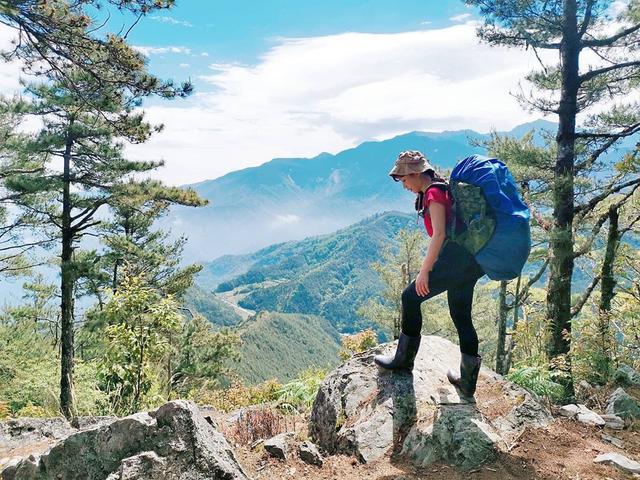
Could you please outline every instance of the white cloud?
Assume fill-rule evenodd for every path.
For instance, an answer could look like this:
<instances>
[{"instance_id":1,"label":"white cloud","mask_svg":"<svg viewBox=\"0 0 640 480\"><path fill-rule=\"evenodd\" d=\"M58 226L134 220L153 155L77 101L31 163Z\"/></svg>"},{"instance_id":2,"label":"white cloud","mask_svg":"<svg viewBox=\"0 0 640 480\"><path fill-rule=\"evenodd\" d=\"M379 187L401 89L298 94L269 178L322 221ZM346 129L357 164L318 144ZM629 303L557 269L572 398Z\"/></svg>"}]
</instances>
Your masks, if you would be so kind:
<instances>
[{"instance_id":1,"label":"white cloud","mask_svg":"<svg viewBox=\"0 0 640 480\"><path fill-rule=\"evenodd\" d=\"M191 49L183 46L168 46L162 47L142 46L135 45L131 47L146 56L160 54L164 54L168 53L177 54L191 54Z\"/></svg>"},{"instance_id":2,"label":"white cloud","mask_svg":"<svg viewBox=\"0 0 640 480\"><path fill-rule=\"evenodd\" d=\"M0 59L1 64L0 71L0 94L7 95L11 95L20 89L19 81L21 73L21 65L19 61L5 62ZM2 50L11 48L12 43L16 38L16 30L8 26L0 24L0 49Z\"/></svg>"},{"instance_id":3,"label":"white cloud","mask_svg":"<svg viewBox=\"0 0 640 480\"><path fill-rule=\"evenodd\" d=\"M189 68L190 66L190 64L186 63L181 63L178 65L182 68Z\"/></svg>"},{"instance_id":4,"label":"white cloud","mask_svg":"<svg viewBox=\"0 0 640 480\"><path fill-rule=\"evenodd\" d=\"M471 19L472 15L469 13L464 13L466 14L455 15L457 16L450 17L450 20L454 22L464 22Z\"/></svg>"},{"instance_id":5,"label":"white cloud","mask_svg":"<svg viewBox=\"0 0 640 480\"><path fill-rule=\"evenodd\" d=\"M171 17L167 16L151 16L150 18L153 20L168 24L181 26L190 28L194 26L193 24L187 21L185 21L177 20Z\"/></svg>"},{"instance_id":6,"label":"white cloud","mask_svg":"<svg viewBox=\"0 0 640 480\"><path fill-rule=\"evenodd\" d=\"M130 148L130 155L139 159L165 158L166 166L159 176L172 183L194 182L219 176L230 171L261 164L275 157L313 156L323 151L337 152L366 140L384 138L414 130L438 131L470 128L486 132L492 128L507 129L533 118L519 106L509 92L517 90L518 82L536 65L534 56L520 50L491 47L478 43L473 25L464 24L443 29L390 34L348 33L322 37L283 40L263 56L257 65L213 64L211 74L199 78L215 89L206 93L204 85L196 83L198 95L187 101L146 108L150 119L165 124L165 130L147 144Z\"/></svg>"},{"instance_id":7,"label":"white cloud","mask_svg":"<svg viewBox=\"0 0 640 480\"><path fill-rule=\"evenodd\" d=\"M203 57L209 57L209 54L206 52L202 52L200 55Z\"/></svg>"}]
</instances>

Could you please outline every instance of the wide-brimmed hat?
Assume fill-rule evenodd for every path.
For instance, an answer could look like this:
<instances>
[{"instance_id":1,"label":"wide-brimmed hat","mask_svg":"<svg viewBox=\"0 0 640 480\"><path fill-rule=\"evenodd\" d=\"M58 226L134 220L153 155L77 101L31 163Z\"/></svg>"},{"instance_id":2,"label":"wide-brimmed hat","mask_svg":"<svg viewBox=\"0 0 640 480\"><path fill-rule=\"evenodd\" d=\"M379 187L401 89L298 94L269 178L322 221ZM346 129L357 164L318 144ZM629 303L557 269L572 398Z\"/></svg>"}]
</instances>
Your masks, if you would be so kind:
<instances>
[{"instance_id":1,"label":"wide-brimmed hat","mask_svg":"<svg viewBox=\"0 0 640 480\"><path fill-rule=\"evenodd\" d=\"M422 173L430 170L435 172L434 168L420 151L405 151L400 153L396 161L394 166L388 174L397 182L402 176L415 173Z\"/></svg>"}]
</instances>

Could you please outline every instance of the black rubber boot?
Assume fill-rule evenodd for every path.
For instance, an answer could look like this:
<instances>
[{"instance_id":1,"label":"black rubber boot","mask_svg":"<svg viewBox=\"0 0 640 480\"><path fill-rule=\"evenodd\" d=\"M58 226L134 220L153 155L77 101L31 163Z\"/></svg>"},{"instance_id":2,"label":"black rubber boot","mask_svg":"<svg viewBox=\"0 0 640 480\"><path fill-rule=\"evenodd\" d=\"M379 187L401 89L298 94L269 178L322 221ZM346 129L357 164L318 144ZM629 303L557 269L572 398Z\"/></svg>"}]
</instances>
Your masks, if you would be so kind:
<instances>
[{"instance_id":1,"label":"black rubber boot","mask_svg":"<svg viewBox=\"0 0 640 480\"><path fill-rule=\"evenodd\" d=\"M414 366L414 361L420 346L421 336L413 337L401 333L398 341L398 345L394 356L375 355L374 362L379 366L386 369L405 369L411 371Z\"/></svg>"},{"instance_id":2,"label":"black rubber boot","mask_svg":"<svg viewBox=\"0 0 640 480\"><path fill-rule=\"evenodd\" d=\"M454 385L461 397L463 397L468 400L472 400L474 396L481 363L481 357L478 355L474 356L463 353L461 354L460 369L460 374L452 370L447 371L447 377L450 383Z\"/></svg>"}]
</instances>

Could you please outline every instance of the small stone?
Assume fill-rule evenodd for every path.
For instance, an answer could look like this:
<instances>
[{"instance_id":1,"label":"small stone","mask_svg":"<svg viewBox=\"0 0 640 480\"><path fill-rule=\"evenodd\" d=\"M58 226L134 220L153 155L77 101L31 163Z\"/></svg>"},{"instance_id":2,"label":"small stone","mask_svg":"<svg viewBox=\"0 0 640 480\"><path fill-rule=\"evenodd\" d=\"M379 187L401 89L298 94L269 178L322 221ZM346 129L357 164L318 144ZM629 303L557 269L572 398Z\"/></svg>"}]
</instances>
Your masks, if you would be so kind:
<instances>
[{"instance_id":1,"label":"small stone","mask_svg":"<svg viewBox=\"0 0 640 480\"><path fill-rule=\"evenodd\" d=\"M582 412L577 414L577 420L582 423L589 425L598 426L605 426L605 421L601 417L601 416L596 413L592 411Z\"/></svg>"},{"instance_id":2,"label":"small stone","mask_svg":"<svg viewBox=\"0 0 640 480\"><path fill-rule=\"evenodd\" d=\"M559 411L559 414L566 417L570 418L574 418L580 412L580 408L577 405L573 404L569 404L562 406Z\"/></svg>"},{"instance_id":3,"label":"small stone","mask_svg":"<svg viewBox=\"0 0 640 480\"><path fill-rule=\"evenodd\" d=\"M300 445L299 450L299 455L302 460L307 463L318 466L322 466L323 462L323 457L319 452L315 444L311 442L305 441Z\"/></svg>"},{"instance_id":4,"label":"small stone","mask_svg":"<svg viewBox=\"0 0 640 480\"><path fill-rule=\"evenodd\" d=\"M264 447L267 452L272 456L281 459L285 460L288 453L287 434L283 433L275 436L270 439L264 441Z\"/></svg>"},{"instance_id":5,"label":"small stone","mask_svg":"<svg viewBox=\"0 0 640 480\"><path fill-rule=\"evenodd\" d=\"M595 463L609 463L621 469L634 474L640 473L640 463L632 460L620 454L616 453L608 453L597 456L594 460Z\"/></svg>"},{"instance_id":6,"label":"small stone","mask_svg":"<svg viewBox=\"0 0 640 480\"><path fill-rule=\"evenodd\" d=\"M589 409L585 405L579 404L569 404L560 408L559 414L570 418L574 418L578 421L585 424L597 426L605 426L605 421L601 417L601 416Z\"/></svg>"},{"instance_id":7,"label":"small stone","mask_svg":"<svg viewBox=\"0 0 640 480\"><path fill-rule=\"evenodd\" d=\"M607 434L602 434L601 437L604 440L610 443L619 448L624 448L624 442L621 440L615 437L611 436Z\"/></svg>"},{"instance_id":8,"label":"small stone","mask_svg":"<svg viewBox=\"0 0 640 480\"><path fill-rule=\"evenodd\" d=\"M616 415L610 414L604 414L600 416L605 422L605 426L612 429L616 430L620 430L624 429L625 425L624 420Z\"/></svg>"}]
</instances>

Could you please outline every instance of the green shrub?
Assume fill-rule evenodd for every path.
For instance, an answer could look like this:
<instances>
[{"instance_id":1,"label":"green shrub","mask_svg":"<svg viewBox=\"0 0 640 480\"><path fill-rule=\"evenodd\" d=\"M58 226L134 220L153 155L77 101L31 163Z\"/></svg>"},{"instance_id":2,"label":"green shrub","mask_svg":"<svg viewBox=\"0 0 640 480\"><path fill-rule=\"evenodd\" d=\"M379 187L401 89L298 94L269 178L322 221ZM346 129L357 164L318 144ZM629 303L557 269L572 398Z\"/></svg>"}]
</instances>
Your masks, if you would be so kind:
<instances>
[{"instance_id":1,"label":"green shrub","mask_svg":"<svg viewBox=\"0 0 640 480\"><path fill-rule=\"evenodd\" d=\"M343 335L341 341L342 349L339 353L340 358L343 360L347 360L357 353L361 353L377 345L377 335L372 329L368 329L352 335Z\"/></svg>"},{"instance_id":2,"label":"green shrub","mask_svg":"<svg viewBox=\"0 0 640 480\"><path fill-rule=\"evenodd\" d=\"M45 418L55 417L60 415L58 409L51 409L29 403L16 412L15 416L18 417Z\"/></svg>"},{"instance_id":3,"label":"green shrub","mask_svg":"<svg viewBox=\"0 0 640 480\"><path fill-rule=\"evenodd\" d=\"M311 368L302 372L297 379L282 386L276 393L278 408L288 413L298 413L309 410L312 406L320 386L327 374L327 370Z\"/></svg>"},{"instance_id":4,"label":"green shrub","mask_svg":"<svg viewBox=\"0 0 640 480\"><path fill-rule=\"evenodd\" d=\"M525 366L513 370L507 377L511 381L539 395L549 397L552 401L563 399L565 395L564 387L559 383L555 381L554 373L550 372L547 368L539 366Z\"/></svg>"}]
</instances>

